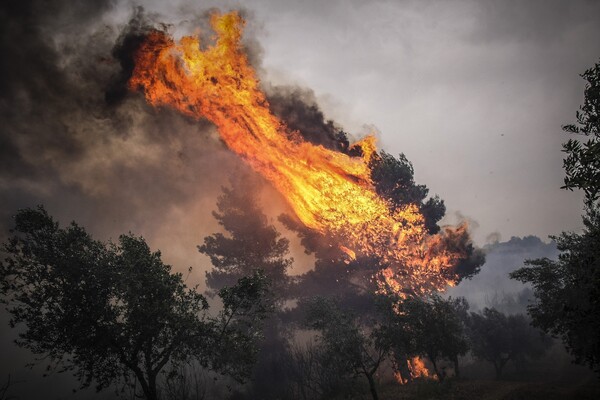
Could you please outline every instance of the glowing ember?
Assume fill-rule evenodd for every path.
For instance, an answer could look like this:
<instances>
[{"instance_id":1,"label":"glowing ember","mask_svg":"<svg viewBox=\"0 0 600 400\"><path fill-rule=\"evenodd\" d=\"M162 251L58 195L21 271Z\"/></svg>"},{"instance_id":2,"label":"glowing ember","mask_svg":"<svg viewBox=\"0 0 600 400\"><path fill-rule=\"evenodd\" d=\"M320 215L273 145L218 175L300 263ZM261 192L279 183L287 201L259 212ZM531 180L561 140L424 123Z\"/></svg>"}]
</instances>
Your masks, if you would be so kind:
<instances>
[{"instance_id":1,"label":"glowing ember","mask_svg":"<svg viewBox=\"0 0 600 400\"><path fill-rule=\"evenodd\" d=\"M447 244L450 237L466 234L466 227L445 230L439 235L428 235L424 225L424 219L416 205L410 205L395 211L374 191L367 162L376 152L374 139L369 137L353 145L361 148L363 157L354 157L303 141L298 132L292 132L270 112L269 105L259 87L259 82L240 45L243 21L236 11L228 14L213 14L211 23L216 35L214 44L202 50L199 37L184 37L177 43L163 32L155 31L150 33L136 55L136 66L129 84L132 89L142 89L149 103L155 106L170 106L195 119L206 118L216 125L224 143L271 183L285 198L301 222L310 228L337 239L345 253L353 260L358 255L374 256L390 267L382 272L380 290L400 290L421 293L443 288L457 279L453 266L464 256L463 251Z\"/></svg>"}]
</instances>

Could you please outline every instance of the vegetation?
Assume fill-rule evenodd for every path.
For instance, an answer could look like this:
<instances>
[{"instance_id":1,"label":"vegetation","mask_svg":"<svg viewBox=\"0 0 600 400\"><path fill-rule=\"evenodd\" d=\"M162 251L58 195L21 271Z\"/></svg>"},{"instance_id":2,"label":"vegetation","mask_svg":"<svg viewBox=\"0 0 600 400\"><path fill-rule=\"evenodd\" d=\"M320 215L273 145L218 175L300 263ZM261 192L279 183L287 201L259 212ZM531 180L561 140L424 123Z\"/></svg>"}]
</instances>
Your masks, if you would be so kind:
<instances>
[{"instance_id":1,"label":"vegetation","mask_svg":"<svg viewBox=\"0 0 600 400\"><path fill-rule=\"evenodd\" d=\"M465 327L465 318L468 306L464 298L454 299L444 299L440 296L434 295L427 299L412 298L404 299L395 298L388 295L380 298L380 311L387 322L383 323L378 333L379 340L389 343L395 369L404 379L410 381L411 376L408 370L407 362L415 356L426 357L431 363L437 379L443 381L447 374L440 367L440 362L445 361L451 362L454 368L454 375L459 377L459 357L465 354L469 350Z\"/></svg>"},{"instance_id":2,"label":"vegetation","mask_svg":"<svg viewBox=\"0 0 600 400\"><path fill-rule=\"evenodd\" d=\"M306 323L308 327L318 331L317 341L319 354L323 364L334 367L346 374L351 380L361 376L367 379L371 395L374 400L378 400L378 396L375 379L375 375L389 351L386 341L376 340L373 332L366 331L358 322L356 316L344 312L331 300L316 297L311 303L309 307Z\"/></svg>"},{"instance_id":3,"label":"vegetation","mask_svg":"<svg viewBox=\"0 0 600 400\"><path fill-rule=\"evenodd\" d=\"M230 285L245 276L249 276L257 270L262 270L271 281L273 285L273 290L280 298L287 287L287 270L294 260L285 257L289 250L289 241L280 234L268 221L256 200L255 195L247 185L240 182L230 188L226 187L222 188L223 193L217 201L217 211L212 214L226 233L215 233L204 238L204 243L198 247L200 252L210 257L214 270L207 272L207 287L217 290L226 285Z\"/></svg>"},{"instance_id":4,"label":"vegetation","mask_svg":"<svg viewBox=\"0 0 600 400\"><path fill-rule=\"evenodd\" d=\"M58 368L59 372L72 371L85 387L95 383L97 391L119 382L129 385L137 380L146 399L154 400L159 398L158 376L168 365L172 370L193 358L206 367L241 380L247 377L248 366L253 362L255 352L254 345L261 321L268 311L262 301L267 289L264 275L259 273L240 279L236 285L218 291L224 307L215 318L207 314L208 304L203 295L185 285L182 275L171 272L171 267L162 263L160 252L151 252L143 238L122 234L117 244L96 241L81 227L74 223L63 229L41 208L20 210L15 217L15 235L2 247L7 256L0 266L1 295L11 315L11 326L25 325L16 343L49 361L49 368Z\"/></svg>"},{"instance_id":5,"label":"vegetation","mask_svg":"<svg viewBox=\"0 0 600 400\"><path fill-rule=\"evenodd\" d=\"M586 364L596 371L600 373L600 285L600 205L598 201L600 190L600 63L581 75L587 82L584 94L584 103L577 115L577 123L562 128L569 133L581 135L581 139L571 139L564 144L564 150L567 154L564 164L566 175L564 188L571 190L576 189L584 190L585 198L585 213L583 217L584 229L582 233L563 232L560 236L554 238L561 253L557 261L546 259L527 260L525 267L513 272L510 277L533 286L536 302L529 307L529 312L535 325L547 332L560 338L578 363Z\"/></svg>"},{"instance_id":6,"label":"vegetation","mask_svg":"<svg viewBox=\"0 0 600 400\"><path fill-rule=\"evenodd\" d=\"M543 335L536 329L530 326L529 321L522 315L506 315L494 309L485 308L481 314L471 313L469 320L469 335L472 353L475 357L493 364L497 379L501 378L503 369L509 361L518 361L528 358L533 359L542 357L551 344L550 338Z\"/></svg>"}]
</instances>

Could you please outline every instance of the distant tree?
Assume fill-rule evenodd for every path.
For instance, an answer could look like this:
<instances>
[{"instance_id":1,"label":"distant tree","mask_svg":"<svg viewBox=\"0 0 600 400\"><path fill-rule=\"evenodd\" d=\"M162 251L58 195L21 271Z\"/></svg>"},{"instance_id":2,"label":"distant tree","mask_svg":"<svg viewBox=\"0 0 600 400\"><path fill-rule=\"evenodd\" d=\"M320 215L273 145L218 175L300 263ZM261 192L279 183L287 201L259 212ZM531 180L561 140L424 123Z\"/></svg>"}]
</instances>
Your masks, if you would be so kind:
<instances>
[{"instance_id":1,"label":"distant tree","mask_svg":"<svg viewBox=\"0 0 600 400\"><path fill-rule=\"evenodd\" d=\"M494 309L486 308L480 313L470 313L469 332L471 351L475 357L493 364L497 379L501 378L503 370L508 362L530 358L534 359L542 356L551 344L550 338L531 326L524 315L520 314L508 316Z\"/></svg>"},{"instance_id":2,"label":"distant tree","mask_svg":"<svg viewBox=\"0 0 600 400\"><path fill-rule=\"evenodd\" d=\"M310 301L306 322L307 327L318 331L317 342L322 364L330 368L339 369L346 372L350 378L366 377L373 400L377 400L378 396L375 378L376 373L389 352L389 348L383 342L376 339L372 331L364 330L364 324L359 323L356 317L349 313L342 310L333 300L320 297L316 297Z\"/></svg>"},{"instance_id":3,"label":"distant tree","mask_svg":"<svg viewBox=\"0 0 600 400\"><path fill-rule=\"evenodd\" d=\"M121 235L118 244L106 244L93 239L83 228L73 223L63 229L41 208L20 210L16 215L14 234L2 248L7 257L0 265L0 295L12 317L10 325L23 324L17 344L41 356L60 372L72 371L84 387L95 384L98 391L118 382L131 383L132 376L140 383L145 399L154 400L159 397L158 376L167 367L195 358L204 366L241 380L245 378L255 353L254 344L260 322L269 310L261 303L266 293L266 278L259 274L240 280L238 284L219 291L224 307L217 317L207 315L208 302L197 290L186 286L180 273L171 273L171 267L162 263L160 252L151 252L143 238L130 235Z\"/></svg>"},{"instance_id":4,"label":"distant tree","mask_svg":"<svg viewBox=\"0 0 600 400\"><path fill-rule=\"evenodd\" d=\"M411 379L405 367L407 360L415 356L423 356L429 359L439 380L443 380L445 375L440 368L441 360L447 360L454 364L455 376L460 376L459 363L459 356L466 354L468 350L468 342L465 327L465 315L469 307L464 298L452 299L444 299L438 295L433 295L426 299L416 298L401 299L390 294L380 297L380 305L379 310L383 312L384 317L381 325L376 334L379 340L388 342L395 358L395 367L405 379Z\"/></svg>"},{"instance_id":5,"label":"distant tree","mask_svg":"<svg viewBox=\"0 0 600 400\"><path fill-rule=\"evenodd\" d=\"M535 326L560 338L577 363L586 364L600 374L600 206L598 200L600 193L600 63L581 75L587 82L584 94L584 104L576 114L577 124L568 125L562 128L569 133L582 135L587 141L571 139L563 145L567 158L563 161L566 174L564 188L571 190L580 188L585 193L585 213L583 217L584 228L582 233L563 232L559 237L552 237L557 243L557 247L561 253L557 261L545 258L525 261L526 266L512 273L511 278L533 285L535 302L527 308Z\"/></svg>"},{"instance_id":6,"label":"distant tree","mask_svg":"<svg viewBox=\"0 0 600 400\"><path fill-rule=\"evenodd\" d=\"M207 287L217 290L238 280L242 277L251 275L257 270L261 270L271 280L273 293L280 298L286 291L288 281L287 270L294 260L285 257L289 251L289 243L268 220L257 201L256 196L252 188L240 182L234 184L232 188L222 187L223 194L217 200L217 210L212 214L226 233L215 233L204 238L204 243L198 247L200 252L210 257L214 270L207 272Z\"/></svg>"}]
</instances>

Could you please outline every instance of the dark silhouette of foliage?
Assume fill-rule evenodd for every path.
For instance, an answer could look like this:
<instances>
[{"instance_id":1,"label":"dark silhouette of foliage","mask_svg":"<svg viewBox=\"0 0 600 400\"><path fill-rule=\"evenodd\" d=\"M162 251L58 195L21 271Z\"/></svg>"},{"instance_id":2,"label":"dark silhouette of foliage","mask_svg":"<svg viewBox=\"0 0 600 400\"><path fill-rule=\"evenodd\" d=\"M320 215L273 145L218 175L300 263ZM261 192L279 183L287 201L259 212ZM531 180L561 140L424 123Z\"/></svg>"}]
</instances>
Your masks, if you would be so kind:
<instances>
[{"instance_id":1,"label":"dark silhouette of foliage","mask_svg":"<svg viewBox=\"0 0 600 400\"><path fill-rule=\"evenodd\" d=\"M198 247L201 252L209 256L214 268L206 274L208 287L213 291L223 286L259 271L265 275L269 281L272 289L271 294L265 301L269 302L275 311L265 323L259 348L256 357L256 363L250 372L252 382L242 395L252 399L258 396L264 399L281 398L287 389L284 384L278 384L285 381L285 370L279 365L288 353L288 345L285 335L285 329L282 325L279 316L281 307L288 296L289 278L286 272L294 260L287 258L289 243L268 220L258 202L253 178L232 180L230 188L222 188L223 193L217 200L217 210L213 215L225 232L213 234L204 238L204 244Z\"/></svg>"},{"instance_id":2,"label":"dark silhouette of foliage","mask_svg":"<svg viewBox=\"0 0 600 400\"><path fill-rule=\"evenodd\" d=\"M217 211L213 212L213 216L224 229L226 233L215 233L204 238L204 243L198 247L200 252L210 257L214 270L206 273L207 287L217 289L236 281L242 277L251 275L255 270L262 270L271 281L274 294L280 297L286 291L288 278L286 272L294 260L285 257L289 250L289 241L281 235L273 225L269 224L268 219L262 211L251 188L241 183L232 188L222 187L223 193L217 201Z\"/></svg>"},{"instance_id":3,"label":"dark silhouette of foliage","mask_svg":"<svg viewBox=\"0 0 600 400\"><path fill-rule=\"evenodd\" d=\"M584 219L584 231L580 234L566 232L554 238L561 253L557 262L546 258L525 261L526 266L512 273L511 278L533 285L535 302L527 307L534 324L550 334L560 338L577 363L586 364L600 373L600 219L599 211L590 209Z\"/></svg>"},{"instance_id":4,"label":"dark silhouette of foliage","mask_svg":"<svg viewBox=\"0 0 600 400\"><path fill-rule=\"evenodd\" d=\"M357 317L340 309L338 305L332 300L321 297L315 297L310 302L305 323L307 327L318 331L317 339L318 351L322 364L338 371L343 371L351 380L361 376L367 379L373 400L379 399L376 386L375 375L389 351L385 342L377 340L372 331L365 329L364 324L357 322Z\"/></svg>"},{"instance_id":5,"label":"dark silhouette of foliage","mask_svg":"<svg viewBox=\"0 0 600 400\"><path fill-rule=\"evenodd\" d=\"M398 208L410 204L416 204L420 209L425 218L425 223L426 227L430 233L436 233L441 229L437 224L445 214L446 210L444 203L437 195L426 200L430 190L424 185L419 185L414 182L414 169L411 162L407 159L405 155L401 154L396 158L392 155L383 151L379 154L376 154L370 162L371 176L378 194L389 201L393 207Z\"/></svg>"},{"instance_id":6,"label":"dark silhouette of foliage","mask_svg":"<svg viewBox=\"0 0 600 400\"><path fill-rule=\"evenodd\" d=\"M72 371L84 387L95 383L97 391L120 382L131 383L132 376L138 382L146 399L158 399L157 378L167 365L175 365L194 358L207 367L243 381L255 354L254 343L259 329L257 325L269 310L261 303L267 291L266 278L259 274L240 280L238 285L219 291L224 307L217 317L207 315L208 303L195 287L187 288L180 273L171 273L171 267L162 263L160 252L152 252L142 237L121 235L117 244L106 244L93 239L83 228L74 223L62 229L43 208L19 210L15 218L15 234L2 248L7 257L0 267L1 295L12 317L10 325L24 324L17 343L47 360L61 372Z\"/></svg>"},{"instance_id":7,"label":"dark silhouette of foliage","mask_svg":"<svg viewBox=\"0 0 600 400\"><path fill-rule=\"evenodd\" d=\"M504 368L509 361L515 361L529 358L534 359L541 357L551 345L551 339L538 330L532 327L524 315L520 314L508 316L492 308L485 308L482 313L471 313L469 320L469 334L471 350L475 357L493 363L496 374L496 378L500 380Z\"/></svg>"},{"instance_id":8,"label":"dark silhouette of foliage","mask_svg":"<svg viewBox=\"0 0 600 400\"><path fill-rule=\"evenodd\" d=\"M587 70L581 76L587 81L584 93L584 103L576 113L577 123L563 126L564 131L590 138L586 141L570 139L563 145L563 150L567 155L563 164L566 174L563 188L571 190L576 189L582 189L586 196L586 203L590 204L596 201L600 193L600 63L596 63L594 67Z\"/></svg>"},{"instance_id":9,"label":"dark silhouette of foliage","mask_svg":"<svg viewBox=\"0 0 600 400\"><path fill-rule=\"evenodd\" d=\"M584 94L584 103L576 115L577 123L564 126L565 131L589 138L586 142L571 139L562 146L567 155L564 161L566 175L564 188L571 190L576 189L584 190L585 198L585 213L583 217L584 228L582 233L563 232L559 237L551 237L556 241L560 254L557 262L546 258L525 261L525 266L511 274L511 278L531 284L534 290L535 303L527 307L534 325L555 336L560 338L577 363L586 364L600 374L600 206L598 202L600 191L600 63L581 75L587 82Z\"/></svg>"},{"instance_id":10,"label":"dark silhouette of foliage","mask_svg":"<svg viewBox=\"0 0 600 400\"><path fill-rule=\"evenodd\" d=\"M455 376L459 376L459 356L465 355L469 348L465 326L465 322L468 305L464 298L451 299L445 299L437 295L433 295L427 299L415 298L402 299L389 295L380 297L379 309L384 321L378 329L377 336L380 341L387 342L393 354L394 362L394 367L404 379L411 380L406 367L407 360L415 356L423 356L428 358L432 365L435 373L440 381L444 380L445 374L440 367L440 361L447 360L453 363Z\"/></svg>"}]
</instances>

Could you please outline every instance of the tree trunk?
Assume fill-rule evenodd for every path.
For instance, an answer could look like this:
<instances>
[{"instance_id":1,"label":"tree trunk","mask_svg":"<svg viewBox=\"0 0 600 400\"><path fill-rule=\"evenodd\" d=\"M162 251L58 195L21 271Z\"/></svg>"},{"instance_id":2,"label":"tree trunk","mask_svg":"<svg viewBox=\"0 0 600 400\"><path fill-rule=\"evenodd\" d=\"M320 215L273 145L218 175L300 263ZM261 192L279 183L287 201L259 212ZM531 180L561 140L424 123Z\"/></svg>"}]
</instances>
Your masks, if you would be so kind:
<instances>
[{"instance_id":1,"label":"tree trunk","mask_svg":"<svg viewBox=\"0 0 600 400\"><path fill-rule=\"evenodd\" d=\"M458 356L457 356L453 358L454 367L455 377L458 378L460 378L460 374L459 363Z\"/></svg>"},{"instance_id":2,"label":"tree trunk","mask_svg":"<svg viewBox=\"0 0 600 400\"><path fill-rule=\"evenodd\" d=\"M503 363L499 362L501 363L494 362L494 366L496 374L496 379L498 380L501 378L503 366Z\"/></svg>"},{"instance_id":3,"label":"tree trunk","mask_svg":"<svg viewBox=\"0 0 600 400\"><path fill-rule=\"evenodd\" d=\"M407 383L409 383L413 380L408 366L408 362L409 362L408 358L404 357L399 358L397 357L395 363L394 361L396 371L400 374L401 379L406 380Z\"/></svg>"},{"instance_id":4,"label":"tree trunk","mask_svg":"<svg viewBox=\"0 0 600 400\"><path fill-rule=\"evenodd\" d=\"M366 376L368 380L370 388L370 390L373 400L379 400L378 394L376 390L375 381L373 377L373 374L368 374L367 372Z\"/></svg>"},{"instance_id":5,"label":"tree trunk","mask_svg":"<svg viewBox=\"0 0 600 400\"><path fill-rule=\"evenodd\" d=\"M441 382L444 380L444 376L439 372L435 359L436 358L430 357L434 370L434 371L440 382Z\"/></svg>"}]
</instances>

